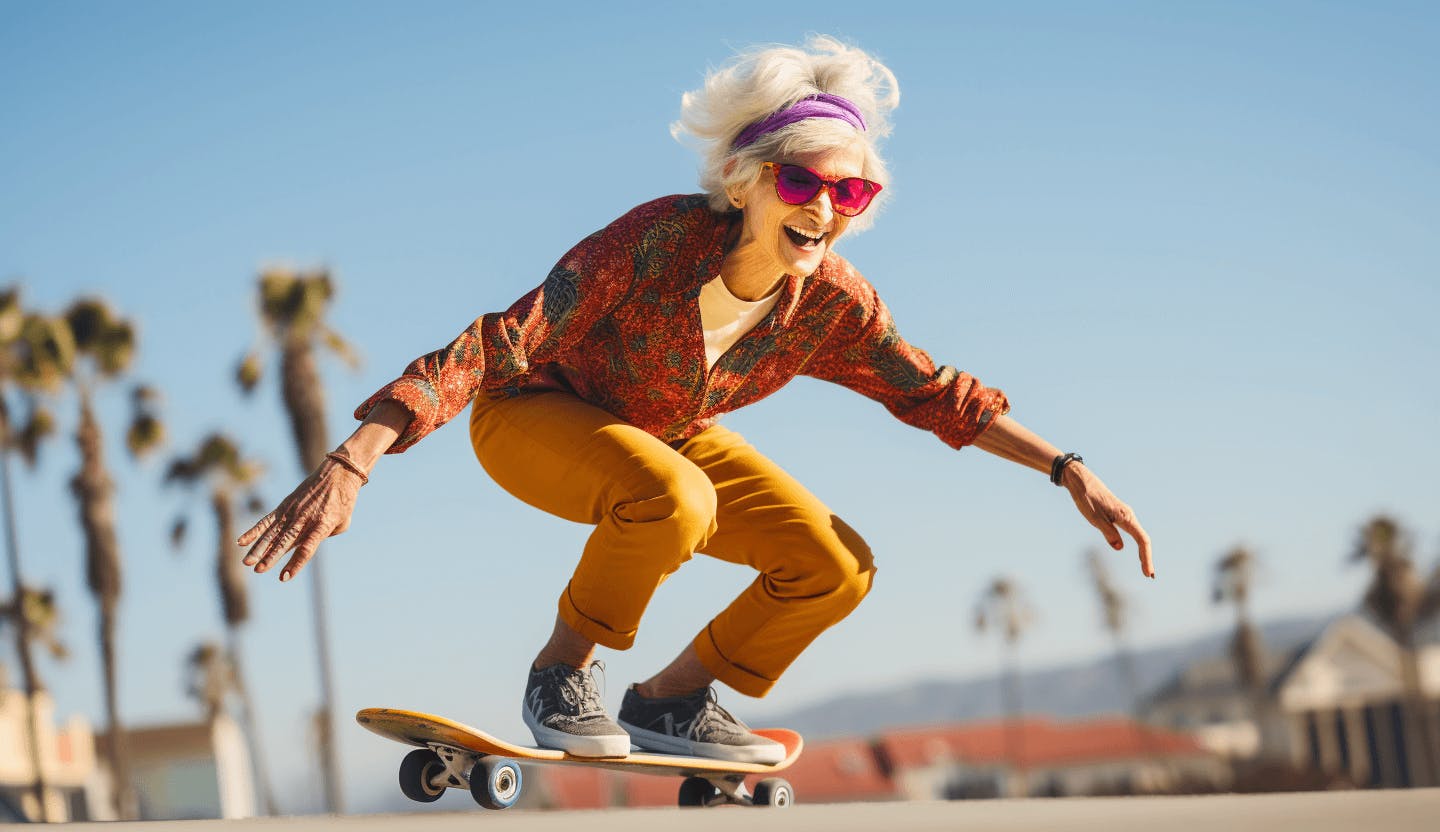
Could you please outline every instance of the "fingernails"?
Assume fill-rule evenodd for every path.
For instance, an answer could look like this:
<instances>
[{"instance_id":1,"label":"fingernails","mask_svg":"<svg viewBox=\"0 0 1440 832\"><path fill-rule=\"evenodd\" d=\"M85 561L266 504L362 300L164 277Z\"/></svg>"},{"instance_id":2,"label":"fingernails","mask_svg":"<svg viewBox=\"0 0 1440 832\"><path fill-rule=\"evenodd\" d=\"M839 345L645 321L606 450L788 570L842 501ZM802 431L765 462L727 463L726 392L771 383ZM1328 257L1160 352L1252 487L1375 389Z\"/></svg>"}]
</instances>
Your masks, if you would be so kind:
<instances>
[{"instance_id":1,"label":"fingernails","mask_svg":"<svg viewBox=\"0 0 1440 832\"><path fill-rule=\"evenodd\" d=\"M1119 550L1122 548L1123 544L1121 541L1115 541L1111 543L1112 548Z\"/></svg>"},{"instance_id":2,"label":"fingernails","mask_svg":"<svg viewBox=\"0 0 1440 832\"><path fill-rule=\"evenodd\" d=\"M258 558L254 557L246 557L243 561L244 565L249 566L254 566L258 562Z\"/></svg>"},{"instance_id":3,"label":"fingernails","mask_svg":"<svg viewBox=\"0 0 1440 832\"><path fill-rule=\"evenodd\" d=\"M282 582L286 582L290 580L292 573L288 570L281 573L280 580Z\"/></svg>"}]
</instances>

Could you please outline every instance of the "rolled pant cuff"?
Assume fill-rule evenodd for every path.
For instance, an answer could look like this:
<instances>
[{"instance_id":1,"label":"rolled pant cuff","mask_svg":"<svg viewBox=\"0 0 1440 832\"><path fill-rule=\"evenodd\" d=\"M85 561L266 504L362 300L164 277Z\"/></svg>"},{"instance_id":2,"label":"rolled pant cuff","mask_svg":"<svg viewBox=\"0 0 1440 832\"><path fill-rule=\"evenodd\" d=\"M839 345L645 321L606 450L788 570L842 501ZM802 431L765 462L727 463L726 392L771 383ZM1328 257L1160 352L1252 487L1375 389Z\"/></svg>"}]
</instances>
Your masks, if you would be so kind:
<instances>
[{"instance_id":1,"label":"rolled pant cuff","mask_svg":"<svg viewBox=\"0 0 1440 832\"><path fill-rule=\"evenodd\" d=\"M759 698L765 696L778 680L765 677L732 662L723 655L715 644L708 626L694 640L693 645L700 661L717 679L738 692L748 696Z\"/></svg>"},{"instance_id":2,"label":"rolled pant cuff","mask_svg":"<svg viewBox=\"0 0 1440 832\"><path fill-rule=\"evenodd\" d=\"M595 643L612 649L627 650L633 645L638 629L633 629L623 632L612 629L605 624L586 615L576 606L571 596L569 584L559 599L559 616L569 627L582 636Z\"/></svg>"}]
</instances>

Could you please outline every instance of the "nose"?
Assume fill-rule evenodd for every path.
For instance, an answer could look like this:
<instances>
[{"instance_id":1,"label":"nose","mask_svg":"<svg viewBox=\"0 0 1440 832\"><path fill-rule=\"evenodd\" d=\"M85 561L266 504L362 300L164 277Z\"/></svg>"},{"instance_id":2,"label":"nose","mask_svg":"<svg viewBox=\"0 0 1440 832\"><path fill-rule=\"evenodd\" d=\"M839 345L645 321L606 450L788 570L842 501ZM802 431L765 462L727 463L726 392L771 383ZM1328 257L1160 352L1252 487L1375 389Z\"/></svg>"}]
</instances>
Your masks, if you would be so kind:
<instances>
[{"instance_id":1,"label":"nose","mask_svg":"<svg viewBox=\"0 0 1440 832\"><path fill-rule=\"evenodd\" d=\"M822 226L828 226L834 216L834 212L829 187L821 187L818 193L805 207L807 211L813 215Z\"/></svg>"}]
</instances>

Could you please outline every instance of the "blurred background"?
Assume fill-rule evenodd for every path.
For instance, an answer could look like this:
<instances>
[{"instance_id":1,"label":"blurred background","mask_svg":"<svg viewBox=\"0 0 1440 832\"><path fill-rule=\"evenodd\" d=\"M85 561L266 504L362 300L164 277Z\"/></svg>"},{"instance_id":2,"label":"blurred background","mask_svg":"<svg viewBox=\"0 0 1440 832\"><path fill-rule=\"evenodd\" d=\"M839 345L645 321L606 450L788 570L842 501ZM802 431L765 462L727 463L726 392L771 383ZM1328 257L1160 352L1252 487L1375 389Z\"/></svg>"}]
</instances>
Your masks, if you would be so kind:
<instances>
[{"instance_id":1,"label":"blurred background","mask_svg":"<svg viewBox=\"0 0 1440 832\"><path fill-rule=\"evenodd\" d=\"M1043 476L971 449L956 453L847 390L806 379L725 420L811 487L870 541L880 570L875 590L856 613L822 637L763 702L722 691L722 703L752 724L785 724L808 733L814 758L878 780L874 798L1232 788L1263 767L1278 784L1424 785L1440 778L1440 658L1431 650L1440 542L1440 402L1435 367L1440 355L1439 13L1428 3L825 4L819 11L753 3L523 6L446 2L0 2L0 242L9 511L0 639L0 794L37 816L32 746L50 775L49 818L376 811L406 806L393 783L400 749L357 728L354 711L379 705L437 712L521 741L520 692L588 529L543 515L498 490L474 461L463 426L450 426L376 467L349 532L322 547L318 568L287 584L232 569L242 552L223 545L289 491L308 470L297 432L327 450L353 430L352 408L419 356L531 289L573 243L646 199L696 190L696 156L668 134L682 95L739 48L826 32L870 50L897 74L903 98L888 143L895 199L872 229L839 249L879 288L907 340L1009 394L1017 420L1085 460L1137 513L1155 541L1157 581L1142 579L1132 546L1091 559L1105 544ZM606 654L609 702L674 656L751 577L739 568L697 557L661 589L632 651ZM1061 747L1118 747L1112 729L1132 738L1122 775L1086 788L1064 779ZM592 803L643 799L606 780ZM575 806L557 777L546 800Z\"/></svg>"}]
</instances>

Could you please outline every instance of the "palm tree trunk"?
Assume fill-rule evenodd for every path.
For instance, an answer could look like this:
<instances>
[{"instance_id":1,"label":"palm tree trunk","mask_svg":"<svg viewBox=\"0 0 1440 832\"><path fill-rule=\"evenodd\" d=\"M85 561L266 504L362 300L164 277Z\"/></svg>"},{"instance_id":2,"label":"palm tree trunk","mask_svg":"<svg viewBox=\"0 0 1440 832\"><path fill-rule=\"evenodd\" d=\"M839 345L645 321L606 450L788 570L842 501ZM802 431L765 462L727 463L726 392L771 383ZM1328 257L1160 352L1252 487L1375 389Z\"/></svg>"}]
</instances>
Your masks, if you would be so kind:
<instances>
[{"instance_id":1,"label":"palm tree trunk","mask_svg":"<svg viewBox=\"0 0 1440 832\"><path fill-rule=\"evenodd\" d=\"M324 396L312 349L306 340L291 337L282 347L281 365L282 397L289 417L302 471L308 473L320 465L327 451ZM344 813L343 796L341 792L339 763L334 744L334 688L328 636L327 614L321 558L316 557L307 565L310 575L321 699L316 714L317 739L327 810L332 813Z\"/></svg>"},{"instance_id":2,"label":"palm tree trunk","mask_svg":"<svg viewBox=\"0 0 1440 832\"><path fill-rule=\"evenodd\" d=\"M13 506L10 458L10 422L8 404L0 394L0 499L2 499L6 530L7 557L12 581L12 597L16 606L15 625L17 654L21 670L23 689L25 696L25 722L33 780L31 786L38 808L38 819L44 823L50 822L44 776L38 716L35 705L36 694L42 689L33 661L29 618L23 607L24 596L15 515Z\"/></svg>"},{"instance_id":3,"label":"palm tree trunk","mask_svg":"<svg viewBox=\"0 0 1440 832\"><path fill-rule=\"evenodd\" d=\"M242 725L251 759L252 771L260 804L266 816L278 815L260 740L260 730L241 664L240 627L249 617L248 600L240 567L240 549L234 543L235 535L231 501L225 492L217 489L211 493L211 504L217 527L217 584L220 591L222 611L227 627L227 646L236 689L240 699Z\"/></svg>"},{"instance_id":4,"label":"palm tree trunk","mask_svg":"<svg viewBox=\"0 0 1440 832\"><path fill-rule=\"evenodd\" d=\"M110 737L108 761L113 779L115 812L120 819L129 819L132 801L123 731L118 717L117 688L116 613L121 592L120 558L114 525L113 486L104 466L102 435L87 391L82 388L80 422L76 437L81 456L81 469L72 482L72 489L79 503L81 523L85 538L87 582L100 607L99 638L102 654L107 730Z\"/></svg>"},{"instance_id":5,"label":"palm tree trunk","mask_svg":"<svg viewBox=\"0 0 1440 832\"><path fill-rule=\"evenodd\" d=\"M1003 676L1005 708L1007 718L1006 743L1015 774L1017 793L1010 796L1026 797L1028 792L1028 779L1023 758L1024 752L1023 704L1020 677L1015 647L1011 645L1006 648L1006 665Z\"/></svg>"},{"instance_id":6,"label":"palm tree trunk","mask_svg":"<svg viewBox=\"0 0 1440 832\"><path fill-rule=\"evenodd\" d=\"M260 740L260 730L242 666L239 631L235 626L227 629L228 650L234 675L234 680L241 707L241 717L248 742L253 772L262 809L267 816L279 815Z\"/></svg>"},{"instance_id":7,"label":"palm tree trunk","mask_svg":"<svg viewBox=\"0 0 1440 832\"><path fill-rule=\"evenodd\" d=\"M113 778L113 804L118 820L129 820L135 817L134 797L129 777L127 745L125 734L118 715L116 629L115 603L102 603L100 622L100 637L104 677L105 705L109 739L110 766Z\"/></svg>"}]
</instances>

